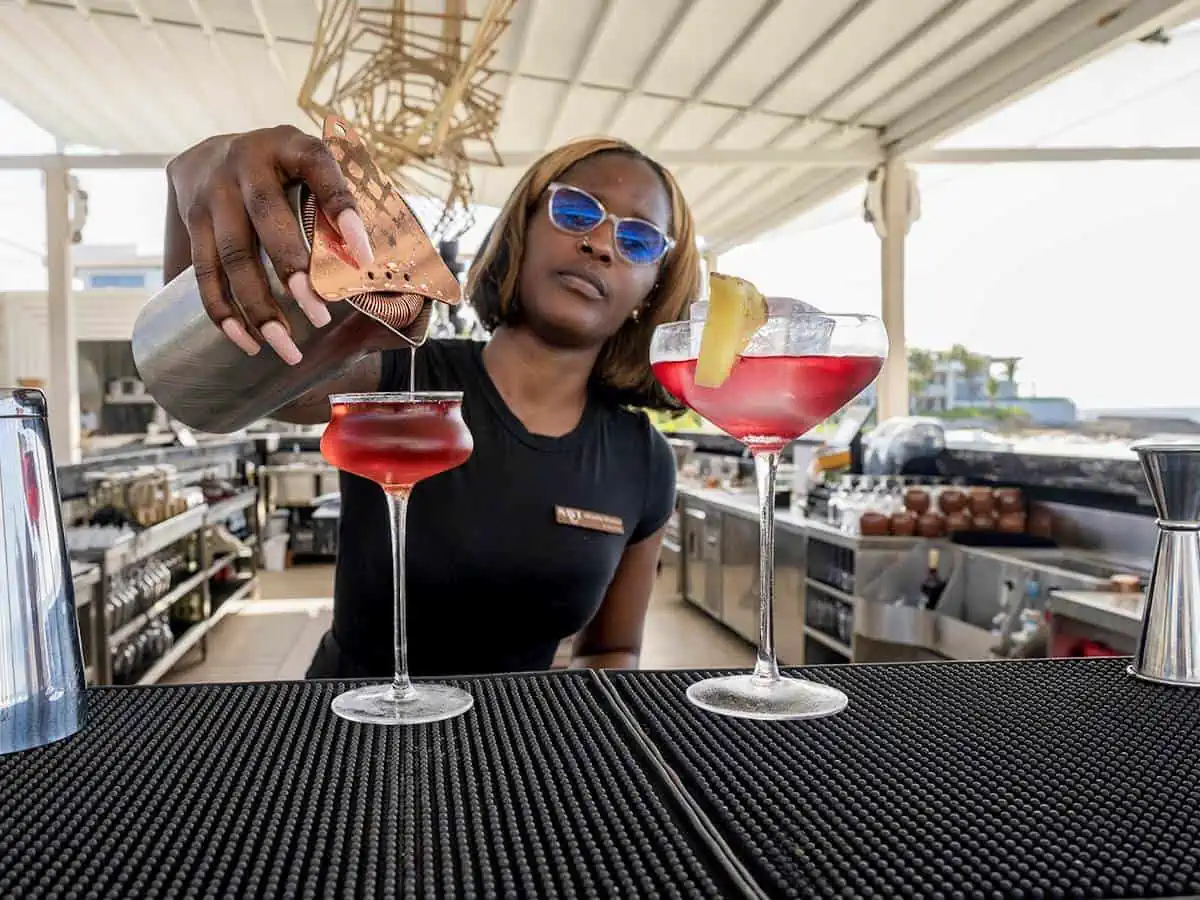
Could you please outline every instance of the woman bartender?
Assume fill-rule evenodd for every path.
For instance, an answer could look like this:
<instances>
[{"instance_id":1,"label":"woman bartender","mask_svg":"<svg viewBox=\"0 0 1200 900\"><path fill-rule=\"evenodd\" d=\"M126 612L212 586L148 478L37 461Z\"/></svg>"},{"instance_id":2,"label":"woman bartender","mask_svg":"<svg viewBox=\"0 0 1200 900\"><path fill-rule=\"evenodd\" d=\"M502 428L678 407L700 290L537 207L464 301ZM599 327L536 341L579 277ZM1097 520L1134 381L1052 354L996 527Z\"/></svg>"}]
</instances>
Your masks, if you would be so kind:
<instances>
[{"instance_id":1,"label":"woman bartender","mask_svg":"<svg viewBox=\"0 0 1200 900\"><path fill-rule=\"evenodd\" d=\"M670 173L630 146L607 138L569 143L538 160L517 184L468 274L468 296L493 338L487 343L429 340L416 354L416 388L463 391L463 414L474 438L474 453L463 466L416 485L410 501L407 564L409 655L413 675L443 675L547 669L561 640L575 633L574 665L597 667L636 667L663 531L674 504L675 474L672 452L644 414L628 408L673 408L647 365L654 326L678 318L700 291L700 267L691 212ZM167 279L194 263L208 312L230 339L248 353L273 352L293 364L299 357L267 288L257 249L260 244L309 318L320 327L329 317L306 278L307 253L282 196L285 182L305 179L362 264L370 261L370 247L339 169L322 142L288 126L210 139L171 161L165 260ZM376 485L344 472L333 625L311 662L308 677L388 677L392 671L392 596L389 527L384 496ZM289 422L312 424L328 421L330 393L409 390L409 351L399 350L373 355L274 415Z\"/></svg>"}]
</instances>

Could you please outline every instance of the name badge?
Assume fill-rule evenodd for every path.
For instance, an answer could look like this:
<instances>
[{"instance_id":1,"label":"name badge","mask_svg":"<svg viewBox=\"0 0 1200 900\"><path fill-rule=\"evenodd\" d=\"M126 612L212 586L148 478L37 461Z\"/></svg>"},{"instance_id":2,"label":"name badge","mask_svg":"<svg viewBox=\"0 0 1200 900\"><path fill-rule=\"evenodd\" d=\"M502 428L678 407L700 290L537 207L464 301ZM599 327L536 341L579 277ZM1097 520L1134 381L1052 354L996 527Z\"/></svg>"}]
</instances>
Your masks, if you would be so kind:
<instances>
[{"instance_id":1,"label":"name badge","mask_svg":"<svg viewBox=\"0 0 1200 900\"><path fill-rule=\"evenodd\" d=\"M555 510L556 522L560 524L618 535L624 534L624 524L622 518L590 511L556 505Z\"/></svg>"}]
</instances>

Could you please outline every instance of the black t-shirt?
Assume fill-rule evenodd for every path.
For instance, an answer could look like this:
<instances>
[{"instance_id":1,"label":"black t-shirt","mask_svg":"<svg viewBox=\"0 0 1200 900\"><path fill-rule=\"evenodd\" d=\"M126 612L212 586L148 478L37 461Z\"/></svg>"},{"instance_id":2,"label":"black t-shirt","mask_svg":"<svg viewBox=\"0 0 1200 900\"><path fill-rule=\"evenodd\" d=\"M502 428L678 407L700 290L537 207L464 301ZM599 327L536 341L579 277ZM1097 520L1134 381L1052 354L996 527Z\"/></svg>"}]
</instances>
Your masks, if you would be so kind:
<instances>
[{"instance_id":1,"label":"black t-shirt","mask_svg":"<svg viewBox=\"0 0 1200 900\"><path fill-rule=\"evenodd\" d=\"M668 519L674 504L675 468L670 446L644 415L591 398L576 429L558 438L531 434L506 405L484 368L481 342L429 340L416 354L416 389L463 391L462 414L473 435L474 451L464 465L417 484L408 511L407 566L409 661L413 675L448 675L548 669L560 641L585 626L599 608L625 548L655 533ZM333 636L340 653L350 658L339 665L383 678L393 671L393 599L388 517L383 492L375 484L344 472L340 476L342 498ZM380 391L409 390L409 351L384 352ZM621 533L560 523L573 510L619 519L583 518Z\"/></svg>"}]
</instances>

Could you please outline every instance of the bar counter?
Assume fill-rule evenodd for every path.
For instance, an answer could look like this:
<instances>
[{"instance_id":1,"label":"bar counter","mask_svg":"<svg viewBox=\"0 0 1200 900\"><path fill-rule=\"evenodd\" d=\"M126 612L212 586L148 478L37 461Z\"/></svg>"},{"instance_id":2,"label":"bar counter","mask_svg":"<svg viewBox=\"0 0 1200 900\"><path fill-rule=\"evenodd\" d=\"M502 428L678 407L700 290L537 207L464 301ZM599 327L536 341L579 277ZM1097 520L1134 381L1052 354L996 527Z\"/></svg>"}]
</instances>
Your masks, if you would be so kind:
<instances>
[{"instance_id":1,"label":"bar counter","mask_svg":"<svg viewBox=\"0 0 1200 900\"><path fill-rule=\"evenodd\" d=\"M507 897L919 897L1008 898L1179 896L1200 894L1200 692L1143 683L1126 674L1127 660L1094 659L812 667L798 672L846 690L851 704L840 716L809 722L772 723L719 718L692 708L683 694L688 684L709 672L558 673L455 680L475 693L476 708L458 720L415 728L371 728L342 722L328 704L349 683L327 682L91 689L91 719L83 733L53 746L0 758L0 897Z\"/></svg>"}]
</instances>

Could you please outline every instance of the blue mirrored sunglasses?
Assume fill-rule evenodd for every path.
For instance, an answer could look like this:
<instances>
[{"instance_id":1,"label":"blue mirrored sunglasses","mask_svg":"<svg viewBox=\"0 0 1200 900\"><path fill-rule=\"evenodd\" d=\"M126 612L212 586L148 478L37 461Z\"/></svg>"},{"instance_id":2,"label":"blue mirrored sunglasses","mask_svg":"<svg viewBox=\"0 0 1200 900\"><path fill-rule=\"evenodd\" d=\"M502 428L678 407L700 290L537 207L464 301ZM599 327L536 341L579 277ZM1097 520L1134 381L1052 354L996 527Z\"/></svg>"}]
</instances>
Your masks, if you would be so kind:
<instances>
[{"instance_id":1,"label":"blue mirrored sunglasses","mask_svg":"<svg viewBox=\"0 0 1200 900\"><path fill-rule=\"evenodd\" d=\"M650 265L658 263L675 245L675 241L652 223L640 218L622 218L608 212L599 200L579 188L556 182L550 184L548 209L551 223L560 230L568 234L583 235L591 232L608 220L613 221L615 249L625 261L635 265Z\"/></svg>"}]
</instances>

